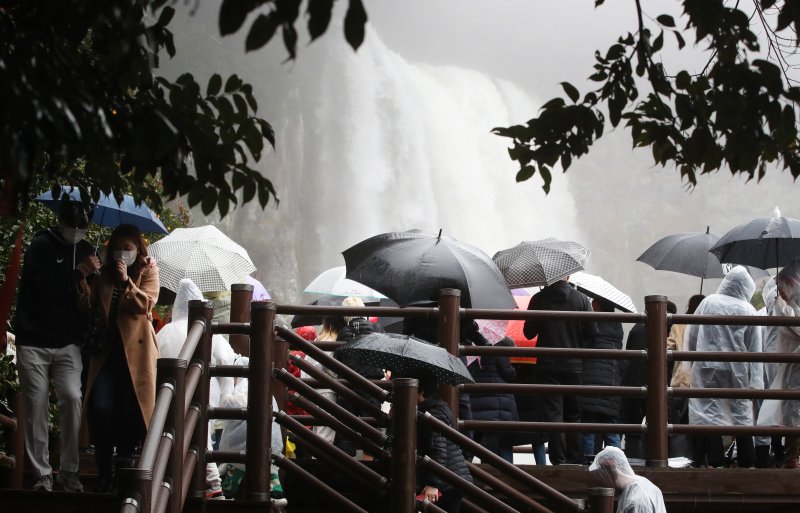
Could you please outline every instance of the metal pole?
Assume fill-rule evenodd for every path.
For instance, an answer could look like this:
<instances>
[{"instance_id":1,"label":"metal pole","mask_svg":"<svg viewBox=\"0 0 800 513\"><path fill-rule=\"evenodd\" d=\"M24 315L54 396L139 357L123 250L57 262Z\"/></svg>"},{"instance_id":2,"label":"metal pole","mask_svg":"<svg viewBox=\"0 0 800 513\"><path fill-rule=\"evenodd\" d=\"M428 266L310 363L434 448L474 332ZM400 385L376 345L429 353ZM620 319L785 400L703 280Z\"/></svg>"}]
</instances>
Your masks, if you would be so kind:
<instances>
[{"instance_id":1,"label":"metal pole","mask_svg":"<svg viewBox=\"0 0 800 513\"><path fill-rule=\"evenodd\" d=\"M240 323L250 321L250 305L253 296L254 286L247 284L233 284L231 287L231 296L230 323ZM231 346L235 352L243 356L250 356L249 339L246 335L229 335L229 341Z\"/></svg>"},{"instance_id":2,"label":"metal pole","mask_svg":"<svg viewBox=\"0 0 800 513\"><path fill-rule=\"evenodd\" d=\"M614 509L614 488L592 487L594 488L589 488L588 501L589 511L592 513L613 513Z\"/></svg>"},{"instance_id":3,"label":"metal pole","mask_svg":"<svg viewBox=\"0 0 800 513\"><path fill-rule=\"evenodd\" d=\"M418 383L418 379L406 378L398 378L393 380L392 416L392 429L393 437L391 461L391 487L390 491L391 513L409 513L415 511L416 462Z\"/></svg>"},{"instance_id":4,"label":"metal pole","mask_svg":"<svg viewBox=\"0 0 800 513\"><path fill-rule=\"evenodd\" d=\"M186 360L161 358L157 360L158 376L158 382L171 382L175 387L164 430L173 432L174 439L167 469L167 474L171 482L173 493L169 496L166 513L180 513L182 510L181 495L180 491L183 487L184 442L185 392L185 377L187 364Z\"/></svg>"},{"instance_id":5,"label":"metal pole","mask_svg":"<svg viewBox=\"0 0 800 513\"><path fill-rule=\"evenodd\" d=\"M647 348L648 352L646 414L647 423L646 446L646 466L651 467L666 467L668 462L668 440L667 357L666 343L667 335L667 297L660 295L652 295L645 298L647 320L646 324L647 334Z\"/></svg>"},{"instance_id":6,"label":"metal pole","mask_svg":"<svg viewBox=\"0 0 800 513\"><path fill-rule=\"evenodd\" d=\"M208 428L209 424L207 413L209 398L210 379L208 373L211 358L212 346L212 336L211 325L213 318L213 307L210 301L193 300L189 302L189 325L199 319L205 320L205 330L195 350L192 361L201 365L202 372L192 400L193 404L199 408L199 418L193 434L191 444L196 447L204 449L198 451L198 461L193 476L190 496L197 497L205 497L206 471L204 457L208 441Z\"/></svg>"},{"instance_id":7,"label":"metal pole","mask_svg":"<svg viewBox=\"0 0 800 513\"><path fill-rule=\"evenodd\" d=\"M248 411L246 476L247 484L246 499L251 500L270 501L270 487L271 417L272 407L271 384L274 335L274 323L276 311L276 303L257 301L251 303L251 328L249 365L251 370L248 389Z\"/></svg>"},{"instance_id":8,"label":"metal pole","mask_svg":"<svg viewBox=\"0 0 800 513\"><path fill-rule=\"evenodd\" d=\"M439 299L438 338L438 343L451 354L458 357L459 353L460 327L460 301L461 291L457 289L440 289ZM440 396L447 403L452 412L452 416L455 428L459 414L459 393L457 388L450 385L442 385L440 391Z\"/></svg>"}]
</instances>

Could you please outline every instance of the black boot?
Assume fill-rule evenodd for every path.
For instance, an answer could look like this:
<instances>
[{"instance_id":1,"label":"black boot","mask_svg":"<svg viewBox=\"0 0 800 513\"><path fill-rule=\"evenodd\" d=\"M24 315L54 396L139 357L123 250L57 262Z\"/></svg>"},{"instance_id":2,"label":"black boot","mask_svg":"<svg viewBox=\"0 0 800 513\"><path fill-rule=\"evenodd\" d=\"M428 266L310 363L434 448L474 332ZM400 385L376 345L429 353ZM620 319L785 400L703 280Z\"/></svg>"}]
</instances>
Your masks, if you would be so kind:
<instances>
[{"instance_id":1,"label":"black boot","mask_svg":"<svg viewBox=\"0 0 800 513\"><path fill-rule=\"evenodd\" d=\"M96 452L95 457L99 476L97 485L95 488L95 493L114 493L115 489L115 475L113 461L113 455L100 452Z\"/></svg>"}]
</instances>

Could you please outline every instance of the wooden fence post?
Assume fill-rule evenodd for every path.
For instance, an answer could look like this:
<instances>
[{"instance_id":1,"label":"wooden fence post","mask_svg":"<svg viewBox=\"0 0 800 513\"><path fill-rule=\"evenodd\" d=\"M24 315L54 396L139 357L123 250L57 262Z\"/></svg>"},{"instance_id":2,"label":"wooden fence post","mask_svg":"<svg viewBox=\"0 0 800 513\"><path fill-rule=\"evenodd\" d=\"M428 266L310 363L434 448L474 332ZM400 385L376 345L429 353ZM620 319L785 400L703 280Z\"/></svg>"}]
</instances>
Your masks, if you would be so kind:
<instances>
[{"instance_id":1,"label":"wooden fence post","mask_svg":"<svg viewBox=\"0 0 800 513\"><path fill-rule=\"evenodd\" d=\"M647 409L646 462L647 467L666 467L668 463L668 437L667 356L666 342L667 336L667 297L660 295L645 296L647 344L647 392L646 405Z\"/></svg>"},{"instance_id":2,"label":"wooden fence post","mask_svg":"<svg viewBox=\"0 0 800 513\"><path fill-rule=\"evenodd\" d=\"M457 289L441 289L439 297L438 343L451 354L458 357L459 353L460 333L460 301L461 291ZM450 385L443 385L440 389L440 394L443 400L447 402L452 412L454 427L457 427L459 415L459 395L458 388Z\"/></svg>"}]
</instances>

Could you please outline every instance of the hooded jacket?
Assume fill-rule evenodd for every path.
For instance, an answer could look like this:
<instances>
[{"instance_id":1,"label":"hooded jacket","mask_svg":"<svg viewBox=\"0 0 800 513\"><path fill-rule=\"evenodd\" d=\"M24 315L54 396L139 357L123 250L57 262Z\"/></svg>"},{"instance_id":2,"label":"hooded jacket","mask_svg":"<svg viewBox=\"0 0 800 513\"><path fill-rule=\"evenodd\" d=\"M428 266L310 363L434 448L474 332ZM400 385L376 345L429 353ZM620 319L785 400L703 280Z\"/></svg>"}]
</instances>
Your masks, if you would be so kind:
<instances>
[{"instance_id":1,"label":"hooded jacket","mask_svg":"<svg viewBox=\"0 0 800 513\"><path fill-rule=\"evenodd\" d=\"M417 434L417 450L420 457L428 456L432 460L448 469L469 482L473 481L461 448L438 432L428 427L424 423L419 423ZM418 412L429 413L438 420L448 425L452 425L452 415L450 409L442 399L432 398L421 402L418 407ZM452 486L421 466L417 473L417 489L421 490L425 486L432 486L438 488L444 495Z\"/></svg>"},{"instance_id":2,"label":"hooded jacket","mask_svg":"<svg viewBox=\"0 0 800 513\"><path fill-rule=\"evenodd\" d=\"M590 346L597 332L596 323L587 321L581 322L553 320L527 320L524 325L523 331L527 339L531 339L538 335L537 347L564 348L584 348ZM565 281L560 280L555 283L546 287L530 299L528 310L567 311L593 311L588 297L577 291ZM570 372L582 372L582 360L578 358L562 358L538 357L537 366L546 367L553 371Z\"/></svg>"},{"instance_id":3,"label":"hooded jacket","mask_svg":"<svg viewBox=\"0 0 800 513\"><path fill-rule=\"evenodd\" d=\"M493 393L469 393L473 420L504 421L515 421L519 419L515 398L513 394ZM474 362L468 369L477 383L511 383L515 381L516 373L507 356L483 356L479 362ZM497 346L515 347L513 341L506 337L498 342Z\"/></svg>"},{"instance_id":4,"label":"hooded jacket","mask_svg":"<svg viewBox=\"0 0 800 513\"><path fill-rule=\"evenodd\" d=\"M84 276L75 266L96 250L84 239L74 244L66 243L57 229L48 229L37 234L31 242L25 254L13 326L17 345L45 348L61 348L73 344L82 345L88 322L88 314L78 310L78 287Z\"/></svg>"},{"instance_id":5,"label":"hooded jacket","mask_svg":"<svg viewBox=\"0 0 800 513\"><path fill-rule=\"evenodd\" d=\"M623 360L605 359L586 359L583 363L583 385L620 386L623 374L627 362ZM610 416L616 419L619 415L621 402L618 396L580 396L579 401L582 412L587 412ZM590 348L595 349L622 349L623 329L619 322L597 322L598 334Z\"/></svg>"},{"instance_id":6,"label":"hooded jacket","mask_svg":"<svg viewBox=\"0 0 800 513\"><path fill-rule=\"evenodd\" d=\"M778 286L786 300L781 297L772 297L772 304L767 304L770 315L800 317L800 264L795 263L781 270L777 277ZM763 402L759 412L757 424L768 426L800 426L800 400L794 399L780 400L770 399ZM800 363L777 363L772 365L772 371L770 389L800 390ZM772 351L783 353L800 353L800 328L793 326L775 327L776 339Z\"/></svg>"},{"instance_id":7,"label":"hooded jacket","mask_svg":"<svg viewBox=\"0 0 800 513\"><path fill-rule=\"evenodd\" d=\"M685 345L688 350L730 352L762 352L762 330L760 326L729 325L690 325L685 334ZM755 290L755 284L745 268L738 265L726 275L716 293L709 296L702 301L695 313L699 315L718 315L747 316L756 315L756 310L749 302ZM763 364L759 362L696 362L691 366L692 388L740 388L763 389ZM754 425L752 399L690 398L689 403L689 419L691 424L720 425Z\"/></svg>"}]
</instances>

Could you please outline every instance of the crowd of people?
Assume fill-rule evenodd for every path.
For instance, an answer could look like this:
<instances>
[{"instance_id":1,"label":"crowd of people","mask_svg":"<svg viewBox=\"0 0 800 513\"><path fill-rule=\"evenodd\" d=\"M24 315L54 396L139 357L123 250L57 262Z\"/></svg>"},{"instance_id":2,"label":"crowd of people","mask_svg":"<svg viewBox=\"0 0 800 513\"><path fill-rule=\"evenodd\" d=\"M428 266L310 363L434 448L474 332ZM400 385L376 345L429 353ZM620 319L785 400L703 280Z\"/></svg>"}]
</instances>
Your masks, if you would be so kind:
<instances>
[{"instance_id":1,"label":"crowd of people","mask_svg":"<svg viewBox=\"0 0 800 513\"><path fill-rule=\"evenodd\" d=\"M92 214L81 203L64 201L59 211L59 226L36 235L26 252L13 327L16 335L18 368L27 413L25 426L26 450L35 479L34 490L53 490L53 473L48 458L48 399L51 379L57 396L62 444L57 478L66 491L83 491L79 475L79 447L93 445L99 476L98 491L112 491L115 485L115 468L130 466L150 422L155 402L156 361L164 339L157 338L151 313L160 293L158 264L148 257L147 244L137 228L126 224L115 228L101 256L83 237ZM458 417L467 420L641 424L647 415L644 398L557 394L461 393ZM640 435L611 433L505 433L488 431L469 434L481 444L513 464L515 446L531 444L537 464L591 464L615 469L614 482L637 483L647 496L650 489L631 476L618 448L630 459L646 458ZM569 385L645 386L647 364L640 360L586 359L550 356L514 363L506 356L490 355L470 362L467 368L476 382ZM751 316L760 315L800 316L800 264L792 264L766 283L763 292L765 306L759 313L750 303L757 287L744 266L730 270L714 295L691 297L686 313ZM671 325L665 345L672 350L731 352L796 352L800 346L800 328L745 325ZM769 426L800 426L800 402L793 400L766 400L702 398L670 399L669 422L700 425ZM699 362L674 362L668 371L673 388L800 389L799 364L764 364L757 362ZM523 333L544 348L647 349L644 325L633 326L624 345L624 327L616 321L580 322L536 319L525 321ZM799 438L737 436L733 443L738 467L798 466ZM590 298L576 290L566 278L544 288L530 299L528 310L613 312L614 305L601 297ZM723 467L732 459L720 435L670 437L670 456L688 456L696 466ZM381 329L380 325L364 317L325 317L319 332L309 326L296 331L307 340L346 342ZM468 455L436 433L420 428L418 450L469 480ZM461 492L425 472L418 473L420 497L436 502L447 511L458 511ZM453 413L439 397L437 383L429 376L421 376L419 408L450 424ZM315 433L352 456L367 460L373 456L327 426L315 426ZM436 345L438 333L435 319L405 319L403 332ZM391 378L387 370L349 359L336 352L332 355L367 379ZM479 322L461 322L461 345L489 345ZM355 415L364 414L360 406L324 388L320 393ZM235 356L226 341L215 342L215 354L222 362ZM217 384L216 400L233 393L233 385ZM209 487L219 488L219 475L209 468ZM359 298L345 298L343 307L365 306ZM309 363L334 376L325 366L300 354ZM295 413L303 410L289 403L287 409ZM515 345L507 337L496 345ZM185 291L177 293L181 302L188 298ZM291 372L306 378L299 368ZM670 302L669 312L678 311Z\"/></svg>"}]
</instances>

